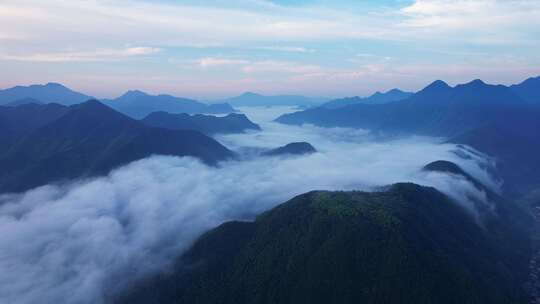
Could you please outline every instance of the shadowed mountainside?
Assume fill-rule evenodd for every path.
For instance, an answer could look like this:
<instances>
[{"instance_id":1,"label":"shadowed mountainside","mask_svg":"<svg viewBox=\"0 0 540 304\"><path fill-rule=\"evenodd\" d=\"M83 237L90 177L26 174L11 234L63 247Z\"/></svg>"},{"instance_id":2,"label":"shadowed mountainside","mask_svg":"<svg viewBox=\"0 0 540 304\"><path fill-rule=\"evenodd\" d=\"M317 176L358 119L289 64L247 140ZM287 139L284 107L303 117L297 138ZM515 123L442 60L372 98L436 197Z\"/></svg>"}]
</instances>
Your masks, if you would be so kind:
<instances>
[{"instance_id":1,"label":"shadowed mountainside","mask_svg":"<svg viewBox=\"0 0 540 304\"><path fill-rule=\"evenodd\" d=\"M301 124L308 123L326 127L347 127L360 128L392 134L412 134L451 137L472 130L489 122L515 112L521 112L526 107L526 103L509 88L501 85L488 85L478 79L469 83L457 86L453 88L441 81L436 81L417 93L404 100L383 104L355 104L335 109L320 107L281 116L276 121L287 124Z\"/></svg>"},{"instance_id":2,"label":"shadowed mountainside","mask_svg":"<svg viewBox=\"0 0 540 304\"><path fill-rule=\"evenodd\" d=\"M150 127L119 113L97 101L89 101L84 103L68 107L53 104L43 105L28 105L0 108L0 124L17 125L17 128L11 127L9 146L0 155L0 192L21 191L37 186L57 181L105 174L118 166L156 154L182 156L194 156L209 164L214 164L219 161L233 156L232 152L214 140L197 131L187 130L173 130ZM10 117L14 122L3 118ZM6 110L10 113L1 115ZM13 113L18 113L16 119Z\"/></svg>"},{"instance_id":3,"label":"shadowed mountainside","mask_svg":"<svg viewBox=\"0 0 540 304\"><path fill-rule=\"evenodd\" d=\"M450 140L451 142L465 144L494 157L497 162L497 169L505 181L503 188L506 192L514 196L520 196L525 194L533 189L540 189L540 157L540 115L535 111L525 111L517 115L510 113L505 117L455 137Z\"/></svg>"},{"instance_id":4,"label":"shadowed mountainside","mask_svg":"<svg viewBox=\"0 0 540 304\"><path fill-rule=\"evenodd\" d=\"M14 107L22 105L31 104L36 104L40 105L45 103L33 98L24 98L5 104L5 106L9 106Z\"/></svg>"},{"instance_id":5,"label":"shadowed mountainside","mask_svg":"<svg viewBox=\"0 0 540 304\"><path fill-rule=\"evenodd\" d=\"M353 97L333 100L326 103L321 106L323 107L333 109L355 104L383 104L391 102L403 100L413 95L415 93L405 92L398 89L393 89L385 93L377 92L370 96L365 98L361 97Z\"/></svg>"},{"instance_id":6,"label":"shadowed mountainside","mask_svg":"<svg viewBox=\"0 0 540 304\"><path fill-rule=\"evenodd\" d=\"M59 118L68 111L68 107L53 103L44 105L31 103L17 106L0 106L0 143L4 149L1 153L5 153L8 147L21 137Z\"/></svg>"},{"instance_id":7,"label":"shadowed mountainside","mask_svg":"<svg viewBox=\"0 0 540 304\"><path fill-rule=\"evenodd\" d=\"M262 130L259 126L250 121L245 115L233 113L223 117L219 117L208 115L196 114L198 115L180 114L172 114L164 112L154 112L141 120L144 124L155 127L179 130L195 130L208 135L219 134L242 133L248 130Z\"/></svg>"},{"instance_id":8,"label":"shadowed mountainside","mask_svg":"<svg viewBox=\"0 0 540 304\"><path fill-rule=\"evenodd\" d=\"M536 77L532 77L522 82L522 83L510 86L511 89L523 99L532 104L540 105L540 76Z\"/></svg>"}]
</instances>

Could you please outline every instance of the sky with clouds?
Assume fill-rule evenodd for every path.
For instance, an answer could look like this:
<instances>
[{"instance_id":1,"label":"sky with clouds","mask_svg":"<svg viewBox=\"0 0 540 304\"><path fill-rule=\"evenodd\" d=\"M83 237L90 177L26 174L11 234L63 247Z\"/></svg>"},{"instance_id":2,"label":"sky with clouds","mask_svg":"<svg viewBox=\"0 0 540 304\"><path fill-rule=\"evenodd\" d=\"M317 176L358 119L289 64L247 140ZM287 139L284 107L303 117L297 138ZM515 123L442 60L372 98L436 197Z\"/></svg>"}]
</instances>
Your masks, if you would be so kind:
<instances>
[{"instance_id":1,"label":"sky with clouds","mask_svg":"<svg viewBox=\"0 0 540 304\"><path fill-rule=\"evenodd\" d=\"M139 89L154 93L165 93L201 99L217 98L253 91L265 94L297 94L332 97L362 95L396 87L415 91L435 79L442 79L453 84L481 78L489 82L509 84L540 74L540 0L354 0L210 0L206 1L184 0L2 0L0 6L0 89L20 84L59 82L95 97L114 97L129 89Z\"/></svg>"}]
</instances>

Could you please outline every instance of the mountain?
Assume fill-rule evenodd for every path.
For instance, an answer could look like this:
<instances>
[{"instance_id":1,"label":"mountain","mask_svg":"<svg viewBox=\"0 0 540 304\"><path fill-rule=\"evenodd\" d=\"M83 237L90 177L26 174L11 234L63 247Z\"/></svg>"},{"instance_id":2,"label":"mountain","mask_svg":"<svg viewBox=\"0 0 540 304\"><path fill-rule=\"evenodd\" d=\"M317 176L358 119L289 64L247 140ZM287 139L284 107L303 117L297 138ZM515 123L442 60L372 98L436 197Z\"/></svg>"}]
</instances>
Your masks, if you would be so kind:
<instances>
[{"instance_id":1,"label":"mountain","mask_svg":"<svg viewBox=\"0 0 540 304\"><path fill-rule=\"evenodd\" d=\"M68 111L68 107L53 103L44 105L33 103L30 103L17 106L0 106L0 144L3 148L0 155L4 154L8 150L9 146L22 137L39 128L59 118Z\"/></svg>"},{"instance_id":2,"label":"mountain","mask_svg":"<svg viewBox=\"0 0 540 304\"><path fill-rule=\"evenodd\" d=\"M19 111L19 121L24 121L29 131L21 134L9 147L0 154L0 192L16 192L53 182L105 174L117 167L155 154L197 157L210 165L232 156L232 152L214 140L196 131L188 130L173 130L149 127L114 110L95 100L67 107L48 105L27 105L9 109ZM36 114L45 111L55 112L48 116L48 121L33 123ZM0 123L12 124L2 118Z\"/></svg>"},{"instance_id":3,"label":"mountain","mask_svg":"<svg viewBox=\"0 0 540 304\"><path fill-rule=\"evenodd\" d=\"M220 102L225 102L230 104L235 107L265 106L288 106L307 107L311 107L316 106L321 104L327 100L323 98L312 98L303 96L289 95L266 96L250 92L247 92L239 96L223 100Z\"/></svg>"},{"instance_id":4,"label":"mountain","mask_svg":"<svg viewBox=\"0 0 540 304\"><path fill-rule=\"evenodd\" d=\"M161 111L175 114L182 113L186 113L190 114L201 113L215 114L230 113L235 111L229 104L216 104L208 105L194 100L176 97L169 95L152 95L139 91L128 91L123 95L113 100L103 100L105 104L122 113L136 119L141 119L152 113Z\"/></svg>"},{"instance_id":5,"label":"mountain","mask_svg":"<svg viewBox=\"0 0 540 304\"><path fill-rule=\"evenodd\" d=\"M27 98L37 99L43 103L57 103L65 105L71 105L84 102L94 98L93 97L74 91L58 83L49 83L42 85L18 86L0 91L0 105L4 105L10 103Z\"/></svg>"},{"instance_id":6,"label":"mountain","mask_svg":"<svg viewBox=\"0 0 540 304\"><path fill-rule=\"evenodd\" d=\"M335 109L321 107L284 115L275 120L286 124L301 124L308 123L326 127L344 127L361 128L391 134L412 134L451 137L476 128L492 121L506 116L510 113L520 112L528 105L509 88L501 85L489 85L479 80L475 80L469 83L451 87L442 81L436 81L410 97L400 101L383 104L355 104Z\"/></svg>"},{"instance_id":7,"label":"mountain","mask_svg":"<svg viewBox=\"0 0 540 304\"><path fill-rule=\"evenodd\" d=\"M481 222L482 226L500 238L510 240L522 234L530 235L535 225L528 206L515 202L504 197L485 185L454 163L443 160L439 160L428 164L421 170L425 172L434 172L451 175L455 177L461 178L470 183L483 194L484 198L489 202L488 206L483 200L467 194L469 200L475 204L476 216ZM507 248L509 251L514 249Z\"/></svg>"},{"instance_id":8,"label":"mountain","mask_svg":"<svg viewBox=\"0 0 540 304\"><path fill-rule=\"evenodd\" d=\"M264 156L270 156L291 155L301 155L315 153L317 152L315 148L310 144L306 142L296 142L294 143L290 143L286 145L263 153Z\"/></svg>"},{"instance_id":9,"label":"mountain","mask_svg":"<svg viewBox=\"0 0 540 304\"><path fill-rule=\"evenodd\" d=\"M428 172L433 172L450 175L454 177L461 178L470 183L478 190L482 192L489 201L496 207L500 214L497 216L507 218L507 223L515 222L509 218L523 218L522 214L526 212L519 208L516 204L505 199L493 190L486 186L469 174L456 164L452 162L444 160L439 160L430 163L423 167L421 171ZM490 211L485 209L485 204L482 200L469 195L468 199L475 204L476 210L482 210L484 207L486 213L478 212L478 217L481 217L485 226L492 215ZM528 229L524 225L523 230Z\"/></svg>"},{"instance_id":10,"label":"mountain","mask_svg":"<svg viewBox=\"0 0 540 304\"><path fill-rule=\"evenodd\" d=\"M488 85L478 79L469 83L451 87L442 81L436 81L407 99L393 103L374 105L358 104L336 109L316 108L281 116L277 121L282 123L293 124L309 123L327 127L347 127L367 129L387 135L420 135L439 136L449 138L451 142L470 146L493 157L497 163L498 174L504 180L503 189L506 196L517 197L540 188L540 162L537 155L540 155L540 136L537 131L540 127L540 109L516 95L515 90L501 85Z\"/></svg>"},{"instance_id":11,"label":"mountain","mask_svg":"<svg viewBox=\"0 0 540 304\"><path fill-rule=\"evenodd\" d=\"M530 78L522 82L522 83L510 86L510 87L515 93L528 102L535 104L540 104L540 76L536 77Z\"/></svg>"},{"instance_id":12,"label":"mountain","mask_svg":"<svg viewBox=\"0 0 540 304\"><path fill-rule=\"evenodd\" d=\"M424 166L423 171L444 173L451 174L463 177L468 181L472 183L477 188L484 191L488 191L488 189L477 180L467 173L460 167L454 163L449 161L439 160L428 164Z\"/></svg>"},{"instance_id":13,"label":"mountain","mask_svg":"<svg viewBox=\"0 0 540 304\"><path fill-rule=\"evenodd\" d=\"M343 107L349 105L362 103L369 104L383 104L391 102L403 100L413 95L415 93L405 92L398 89L393 89L385 93L377 92L370 96L365 98L359 97L355 97L332 100L322 105L322 107L333 109Z\"/></svg>"},{"instance_id":14,"label":"mountain","mask_svg":"<svg viewBox=\"0 0 540 304\"><path fill-rule=\"evenodd\" d=\"M495 158L497 165L497 170L504 181L503 188L505 192L514 196L519 196L524 195L529 192L540 188L540 157L540 132L540 111L532 109L525 109L520 113L508 113L506 116L472 130L451 138L449 142L468 145Z\"/></svg>"},{"instance_id":15,"label":"mountain","mask_svg":"<svg viewBox=\"0 0 540 304\"><path fill-rule=\"evenodd\" d=\"M5 104L5 106L9 106L13 107L21 105L32 104L37 104L39 105L44 103L40 101L33 98L24 98Z\"/></svg>"},{"instance_id":16,"label":"mountain","mask_svg":"<svg viewBox=\"0 0 540 304\"><path fill-rule=\"evenodd\" d=\"M522 286L527 276L530 251L527 237L518 230L506 231L513 236L507 239L480 225L454 201L435 189L411 184L396 184L376 192L338 192L316 191L301 195L259 216L255 222L228 222L206 233L184 254L178 258L175 266L128 289L117 302L122 303L218 303L222 304L301 303L527 303L527 298Z\"/></svg>"},{"instance_id":17,"label":"mountain","mask_svg":"<svg viewBox=\"0 0 540 304\"><path fill-rule=\"evenodd\" d=\"M219 134L242 133L248 130L262 130L259 126L250 121L245 115L233 113L223 117L219 117L208 115L196 114L198 115L180 114L172 114L164 112L153 112L142 120L141 120L144 124L155 127L180 130L185 129L198 131L208 135Z\"/></svg>"}]
</instances>

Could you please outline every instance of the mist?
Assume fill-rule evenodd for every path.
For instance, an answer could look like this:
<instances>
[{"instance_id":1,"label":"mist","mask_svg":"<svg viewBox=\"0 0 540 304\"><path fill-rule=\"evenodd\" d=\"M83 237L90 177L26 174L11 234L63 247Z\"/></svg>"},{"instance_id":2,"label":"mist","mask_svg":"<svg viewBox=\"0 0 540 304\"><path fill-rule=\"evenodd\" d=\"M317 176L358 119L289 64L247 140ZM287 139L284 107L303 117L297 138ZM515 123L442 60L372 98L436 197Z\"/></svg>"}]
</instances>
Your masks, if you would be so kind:
<instances>
[{"instance_id":1,"label":"mist","mask_svg":"<svg viewBox=\"0 0 540 304\"><path fill-rule=\"evenodd\" d=\"M313 190L373 190L381 186L399 182L413 182L434 187L454 198L474 215L474 205L467 200L471 195L485 202L485 195L462 177L420 171L423 166L435 160L447 160L455 162L472 175L496 191L498 186L483 169L492 161L481 154L446 143L437 138L415 137L383 141L377 140L367 131L337 128L325 129L309 126L284 126L270 121L289 108L244 109L253 121L260 124L264 131L235 135L219 136L217 140L242 154L245 147L260 149L274 148L294 141L308 141L319 151L315 154L291 157L258 157L248 153L240 160L223 162L217 167L208 167L194 158L155 156L135 162L111 172L109 176L59 185L48 185L20 194L5 194L0 196L0 267L0 303L106 303L118 292L136 280L166 268L204 232L224 222L232 220L252 220L257 215L297 195Z\"/></svg>"}]
</instances>

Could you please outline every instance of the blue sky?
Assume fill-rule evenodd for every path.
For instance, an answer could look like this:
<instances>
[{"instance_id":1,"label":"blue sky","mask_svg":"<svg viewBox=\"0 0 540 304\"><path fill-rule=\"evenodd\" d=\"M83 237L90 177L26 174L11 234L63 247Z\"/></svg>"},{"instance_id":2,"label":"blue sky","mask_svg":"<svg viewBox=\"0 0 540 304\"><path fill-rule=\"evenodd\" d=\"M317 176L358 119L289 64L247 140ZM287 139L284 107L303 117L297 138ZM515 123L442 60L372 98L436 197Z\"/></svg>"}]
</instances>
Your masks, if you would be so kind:
<instances>
[{"instance_id":1,"label":"blue sky","mask_svg":"<svg viewBox=\"0 0 540 304\"><path fill-rule=\"evenodd\" d=\"M385 1L311 0L211 0L207 1L139 0L4 0L0 5L0 88L21 84L60 82L85 93L99 97L114 97L129 89L140 89L153 93L165 93L202 99L217 98L253 91L265 94L298 94L333 97L370 94L378 90L386 90L397 87L407 90L416 90L435 79L442 79L453 84L481 78L489 82L510 84L540 73L540 0L389 0Z\"/></svg>"}]
</instances>

